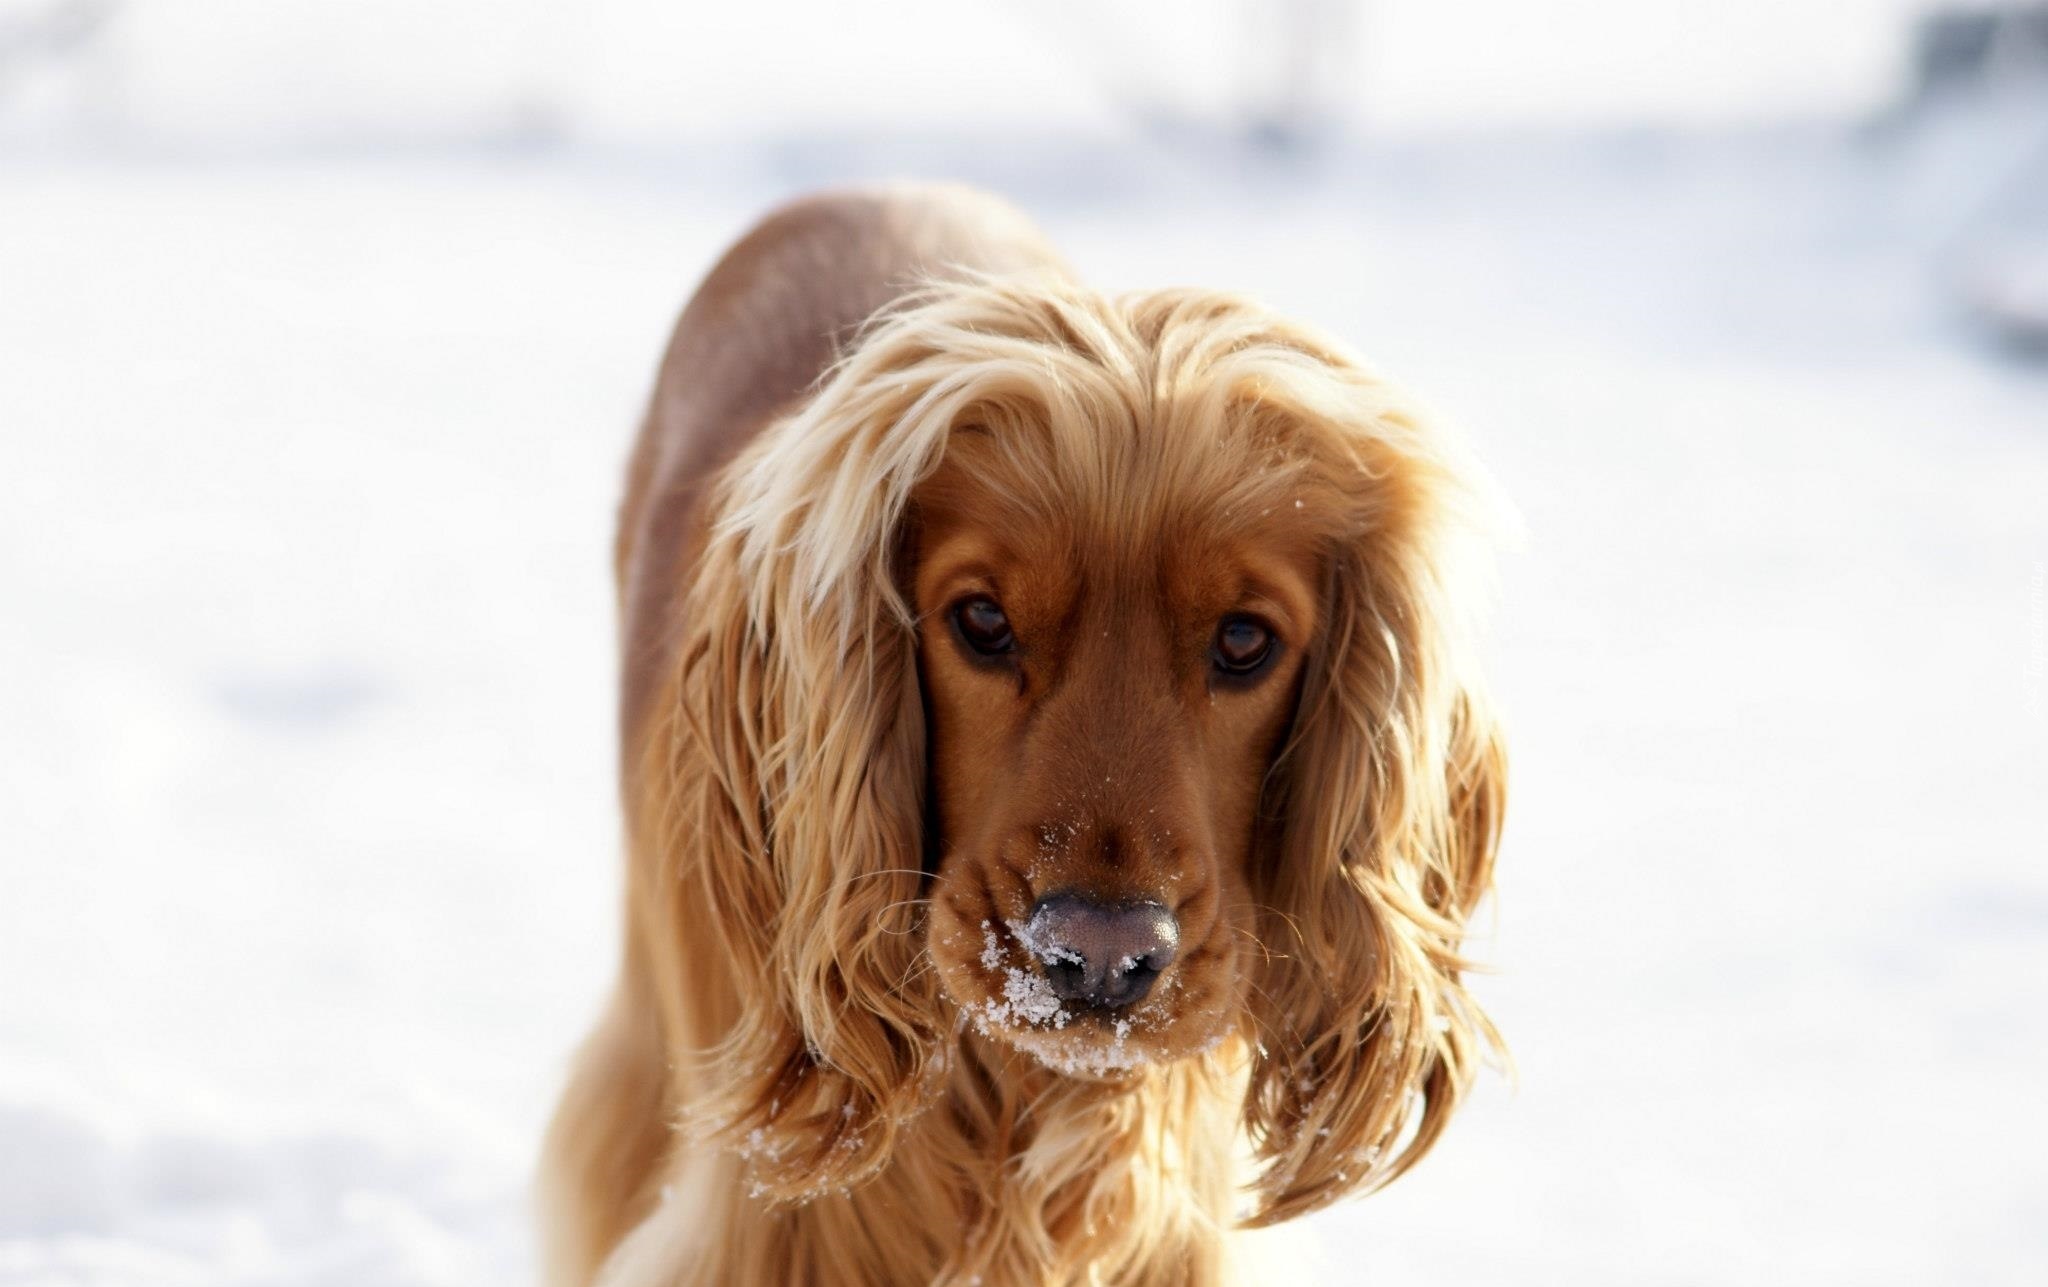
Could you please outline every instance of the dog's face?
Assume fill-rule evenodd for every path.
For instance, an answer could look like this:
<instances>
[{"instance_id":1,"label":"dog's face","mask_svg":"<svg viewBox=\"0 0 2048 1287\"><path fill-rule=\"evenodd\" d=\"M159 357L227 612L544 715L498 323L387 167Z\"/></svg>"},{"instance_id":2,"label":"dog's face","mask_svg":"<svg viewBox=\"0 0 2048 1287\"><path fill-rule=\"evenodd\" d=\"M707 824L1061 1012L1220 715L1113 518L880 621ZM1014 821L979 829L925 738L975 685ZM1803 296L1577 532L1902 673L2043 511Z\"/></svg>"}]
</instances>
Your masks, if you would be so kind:
<instances>
[{"instance_id":1,"label":"dog's face","mask_svg":"<svg viewBox=\"0 0 2048 1287\"><path fill-rule=\"evenodd\" d=\"M1210 1067L1244 1072L1240 1122L1259 1168L1259 1220L1282 1219L1399 1173L1439 1132L1492 1032L1461 986L1463 922L1487 886L1502 811L1503 751L1462 645L1464 469L1444 439L1391 388L1318 339L1231 298L1170 291L1116 304L1058 284L949 287L867 335L803 410L765 435L731 469L686 615L692 627L639 824L665 844L657 892L698 919L672 941L715 944L740 1000L705 1078L723 1097L700 1112L751 1150L762 1191L795 1198L873 1171L944 1084L958 1019L1070 1076L1146 1084L1126 1070L1194 1057L1236 1034L1245 1044Z\"/></svg>"},{"instance_id":2,"label":"dog's face","mask_svg":"<svg viewBox=\"0 0 2048 1287\"><path fill-rule=\"evenodd\" d=\"M1259 808L1319 626L1321 567L1315 528L1298 496L1247 514L1211 514L1199 495L1151 505L1142 476L1127 480L1126 507L1092 515L1084 502L1038 506L1014 456L981 432L958 434L940 471L919 490L911 590L918 617L920 672L928 718L936 867L929 922L930 951L949 995L979 1027L1067 1073L1103 1073L1212 1049L1239 1020L1255 945L1254 868L1272 838Z\"/></svg>"}]
</instances>

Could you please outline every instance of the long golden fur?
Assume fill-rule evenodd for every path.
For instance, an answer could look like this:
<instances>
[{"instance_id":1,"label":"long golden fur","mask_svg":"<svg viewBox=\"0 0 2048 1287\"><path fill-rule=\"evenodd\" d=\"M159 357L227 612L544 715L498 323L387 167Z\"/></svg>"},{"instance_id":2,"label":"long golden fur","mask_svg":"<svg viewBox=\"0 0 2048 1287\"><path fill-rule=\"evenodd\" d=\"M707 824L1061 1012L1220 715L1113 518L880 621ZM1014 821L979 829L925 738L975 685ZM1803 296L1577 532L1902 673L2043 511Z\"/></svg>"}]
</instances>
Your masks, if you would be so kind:
<instances>
[{"instance_id":1,"label":"long golden fur","mask_svg":"<svg viewBox=\"0 0 2048 1287\"><path fill-rule=\"evenodd\" d=\"M1282 1221L1398 1177L1435 1142L1495 1034L1460 983L1463 925L1489 884L1504 802L1503 748L1466 653L1475 511L1469 466L1404 397L1330 342L1235 298L1182 290L1106 299L1076 284L1019 215L989 198L952 188L814 197L768 218L716 267L679 324L633 464L617 554L624 627L623 786L630 846L623 969L613 1003L580 1057L547 1142L544 1177L550 1282L634 1287L716 1284L1207 1284L1233 1281L1232 1229ZM1020 920L1053 887L1172 902L1182 952L1144 1004L1104 1013L1047 1003ZM1249 604L1272 639L1257 680L1224 684L1209 663L1214 621ZM992 659L965 651L948 624L963 596L1000 597L1022 649Z\"/></svg>"}]
</instances>

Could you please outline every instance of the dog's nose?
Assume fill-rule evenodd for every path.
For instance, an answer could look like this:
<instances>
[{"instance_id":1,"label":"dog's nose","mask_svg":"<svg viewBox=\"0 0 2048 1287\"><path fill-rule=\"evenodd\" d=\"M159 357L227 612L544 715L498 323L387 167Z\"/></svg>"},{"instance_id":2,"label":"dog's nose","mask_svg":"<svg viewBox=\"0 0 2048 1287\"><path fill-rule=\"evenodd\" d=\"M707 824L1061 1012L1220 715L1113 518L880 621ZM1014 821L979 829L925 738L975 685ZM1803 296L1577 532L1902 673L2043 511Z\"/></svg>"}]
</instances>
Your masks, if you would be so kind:
<instances>
[{"instance_id":1,"label":"dog's nose","mask_svg":"<svg viewBox=\"0 0 2048 1287\"><path fill-rule=\"evenodd\" d=\"M1155 901L1109 904L1074 893L1057 893L1039 900L1026 924L1022 942L1041 962L1052 989L1062 1000L1110 1008L1129 1006L1143 998L1159 975L1173 962L1179 945L1179 927L1171 911Z\"/></svg>"}]
</instances>

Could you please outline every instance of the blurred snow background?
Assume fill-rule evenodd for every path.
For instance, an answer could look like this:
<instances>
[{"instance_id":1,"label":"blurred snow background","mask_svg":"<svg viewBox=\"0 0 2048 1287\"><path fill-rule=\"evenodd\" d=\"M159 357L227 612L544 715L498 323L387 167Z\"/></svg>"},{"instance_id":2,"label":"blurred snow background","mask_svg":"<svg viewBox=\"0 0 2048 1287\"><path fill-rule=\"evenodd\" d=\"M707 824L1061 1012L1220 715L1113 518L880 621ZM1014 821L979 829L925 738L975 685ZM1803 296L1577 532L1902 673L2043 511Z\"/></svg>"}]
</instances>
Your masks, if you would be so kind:
<instances>
[{"instance_id":1,"label":"blurred snow background","mask_svg":"<svg viewBox=\"0 0 2048 1287\"><path fill-rule=\"evenodd\" d=\"M1098 284L1237 287L1340 334L1467 427L1525 517L1492 644L1517 771L1485 997L1516 1048L1519 1083L1492 1079L1427 1164L1384 1195L1312 1220L1333 1284L2048 1282L2048 380L2031 322L2048 286L2048 87L2028 11L1870 0L1467 2L753 4L717 12L637 0L570 6L530 0L0 0L0 1284L457 1284L529 1280L527 1183L539 1125L612 967L617 872L607 532L628 437L671 318L716 251L770 201L820 183L906 174L974 178L1029 207Z\"/></svg>"}]
</instances>

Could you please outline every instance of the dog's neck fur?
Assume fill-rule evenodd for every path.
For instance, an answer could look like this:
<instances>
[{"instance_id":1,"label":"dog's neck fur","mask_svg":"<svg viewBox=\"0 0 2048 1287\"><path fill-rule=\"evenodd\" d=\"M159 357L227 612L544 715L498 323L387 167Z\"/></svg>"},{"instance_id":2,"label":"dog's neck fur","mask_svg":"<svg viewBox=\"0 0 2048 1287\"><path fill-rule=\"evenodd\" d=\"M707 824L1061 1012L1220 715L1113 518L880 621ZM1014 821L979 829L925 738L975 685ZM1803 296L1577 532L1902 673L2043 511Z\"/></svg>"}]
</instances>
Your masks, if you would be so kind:
<instances>
[{"instance_id":1,"label":"dog's neck fur","mask_svg":"<svg viewBox=\"0 0 2048 1287\"><path fill-rule=\"evenodd\" d=\"M676 1153L651 1185L648 1214L613 1257L602 1281L617 1287L800 1283L821 1287L887 1287L894 1284L1115 1284L1133 1287L1199 1287L1227 1281L1225 1247L1233 1190L1234 1083L1219 1056L1146 1070L1133 1081L1116 1085L1068 1079L969 1031L961 1033L946 1086L929 1110L903 1130L889 1165L868 1183L796 1206L772 1207L749 1195L744 1162L736 1153L696 1147Z\"/></svg>"}]
</instances>

